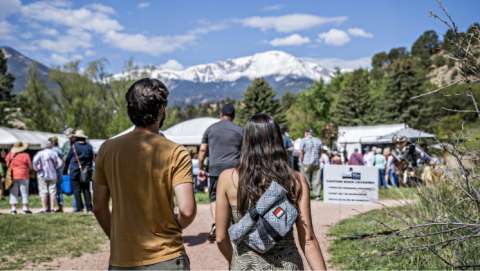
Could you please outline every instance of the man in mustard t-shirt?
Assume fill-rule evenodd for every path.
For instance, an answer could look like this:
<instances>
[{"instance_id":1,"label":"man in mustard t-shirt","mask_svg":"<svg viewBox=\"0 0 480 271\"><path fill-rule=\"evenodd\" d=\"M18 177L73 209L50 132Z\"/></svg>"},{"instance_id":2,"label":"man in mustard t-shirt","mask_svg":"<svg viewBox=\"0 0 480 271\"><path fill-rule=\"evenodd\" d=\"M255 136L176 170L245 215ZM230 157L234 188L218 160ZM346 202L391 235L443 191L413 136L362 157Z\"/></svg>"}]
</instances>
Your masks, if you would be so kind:
<instances>
[{"instance_id":1,"label":"man in mustard t-shirt","mask_svg":"<svg viewBox=\"0 0 480 271\"><path fill-rule=\"evenodd\" d=\"M164 137L158 132L165 118L165 110L169 93L165 85L158 80L146 78L135 82L129 89L126 95L128 114L136 128L131 132L107 141L102 145L96 160L96 179L94 193L94 213L103 230L110 239L110 269L130 269L189 270L189 261L184 248L182 237L182 229L188 226L194 219L196 212L193 187L192 166L189 154L185 148L172 142ZM174 195L179 212L174 211ZM112 201L112 211L108 210L110 197Z\"/></svg>"}]
</instances>

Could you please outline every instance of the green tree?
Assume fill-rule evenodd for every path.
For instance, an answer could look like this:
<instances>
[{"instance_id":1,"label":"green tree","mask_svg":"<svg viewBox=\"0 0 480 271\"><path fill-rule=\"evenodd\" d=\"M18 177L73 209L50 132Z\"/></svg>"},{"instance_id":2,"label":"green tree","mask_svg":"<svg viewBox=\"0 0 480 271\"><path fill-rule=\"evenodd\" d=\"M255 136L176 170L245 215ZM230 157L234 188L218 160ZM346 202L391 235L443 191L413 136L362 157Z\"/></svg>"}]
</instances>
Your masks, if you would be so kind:
<instances>
[{"instance_id":1,"label":"green tree","mask_svg":"<svg viewBox=\"0 0 480 271\"><path fill-rule=\"evenodd\" d=\"M11 101L12 103L12 94L13 84L15 79L7 70L7 61L4 55L3 50L0 49L0 125L7 125L8 120L7 119L9 114L8 109L12 106Z\"/></svg>"},{"instance_id":2,"label":"green tree","mask_svg":"<svg viewBox=\"0 0 480 271\"><path fill-rule=\"evenodd\" d=\"M252 116L257 113L262 112L268 114L274 118L276 122L280 124L285 122L285 116L280 103L278 99L276 99L276 93L264 78L258 78L252 81L252 82L245 92L241 104L239 118L239 123L244 124Z\"/></svg>"},{"instance_id":3,"label":"green tree","mask_svg":"<svg viewBox=\"0 0 480 271\"><path fill-rule=\"evenodd\" d=\"M323 81L319 81L305 91L300 93L294 103L287 112L287 122L291 135L295 137L301 137L305 129L309 128L313 129L316 135L321 136L324 128L329 119L331 105L333 100L327 89L326 85Z\"/></svg>"},{"instance_id":4,"label":"green tree","mask_svg":"<svg viewBox=\"0 0 480 271\"><path fill-rule=\"evenodd\" d=\"M423 128L421 125L428 121L429 107L425 101L420 101L419 99L413 100L411 98L424 92L427 86L427 79L423 67L415 59L407 58L392 64L392 71L386 86L385 95L382 100L383 104L383 120L389 122L395 122L406 123L412 127Z\"/></svg>"},{"instance_id":5,"label":"green tree","mask_svg":"<svg viewBox=\"0 0 480 271\"><path fill-rule=\"evenodd\" d=\"M25 123L27 128L33 130L58 132L62 130L62 122L60 119L61 112L58 112L58 108L54 106L52 96L45 83L40 79L36 65L34 64L28 69L28 80L24 91L19 95L16 98L22 109L21 112L21 120Z\"/></svg>"},{"instance_id":6,"label":"green tree","mask_svg":"<svg viewBox=\"0 0 480 271\"><path fill-rule=\"evenodd\" d=\"M338 100L333 110L332 117L333 122L337 125L364 125L372 122L372 101L369 90L369 75L367 70L363 69L357 69L347 76L343 85L338 91L339 93Z\"/></svg>"},{"instance_id":7,"label":"green tree","mask_svg":"<svg viewBox=\"0 0 480 271\"><path fill-rule=\"evenodd\" d=\"M431 57L438 52L441 46L437 33L433 30L429 30L424 32L414 43L412 46L411 53L414 56L419 58L423 66L426 68L430 67L432 63Z\"/></svg>"}]
</instances>

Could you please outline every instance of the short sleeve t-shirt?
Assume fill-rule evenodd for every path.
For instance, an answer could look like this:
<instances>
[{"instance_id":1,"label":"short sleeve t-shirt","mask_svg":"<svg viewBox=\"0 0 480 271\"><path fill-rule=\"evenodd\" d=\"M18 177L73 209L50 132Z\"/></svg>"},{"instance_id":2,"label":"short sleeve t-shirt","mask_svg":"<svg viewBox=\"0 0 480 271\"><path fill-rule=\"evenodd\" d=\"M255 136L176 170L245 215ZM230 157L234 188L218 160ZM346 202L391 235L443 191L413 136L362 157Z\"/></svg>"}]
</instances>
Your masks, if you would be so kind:
<instances>
[{"instance_id":1,"label":"short sleeve t-shirt","mask_svg":"<svg viewBox=\"0 0 480 271\"><path fill-rule=\"evenodd\" d=\"M303 151L304 155L303 161L303 165L319 165L320 156L320 152L322 145L322 143L320 139L315 137L307 137L302 140L301 145L301 150Z\"/></svg>"},{"instance_id":2,"label":"short sleeve t-shirt","mask_svg":"<svg viewBox=\"0 0 480 271\"><path fill-rule=\"evenodd\" d=\"M227 120L222 120L210 126L205 132L202 139L202 144L208 144L209 168L209 174L212 176L219 176L222 171L226 169L238 166L240 157L240 153L243 137L243 128Z\"/></svg>"},{"instance_id":3,"label":"short sleeve t-shirt","mask_svg":"<svg viewBox=\"0 0 480 271\"><path fill-rule=\"evenodd\" d=\"M180 256L184 250L180 227L174 217L174 187L179 184L186 183L193 183L192 172L192 165L189 154L185 148L168 140L161 135L139 130L135 130L130 133L108 141L103 144L96 160L96 185L107 186L112 198L112 211L110 240L111 250L110 265L125 267L148 265L170 260Z\"/></svg>"},{"instance_id":4,"label":"short sleeve t-shirt","mask_svg":"<svg viewBox=\"0 0 480 271\"><path fill-rule=\"evenodd\" d=\"M29 180L29 172L32 164L31 159L29 154L25 152L14 154L11 152L6 156L6 160L7 164L11 166L12 172L12 176L13 180Z\"/></svg>"}]
</instances>

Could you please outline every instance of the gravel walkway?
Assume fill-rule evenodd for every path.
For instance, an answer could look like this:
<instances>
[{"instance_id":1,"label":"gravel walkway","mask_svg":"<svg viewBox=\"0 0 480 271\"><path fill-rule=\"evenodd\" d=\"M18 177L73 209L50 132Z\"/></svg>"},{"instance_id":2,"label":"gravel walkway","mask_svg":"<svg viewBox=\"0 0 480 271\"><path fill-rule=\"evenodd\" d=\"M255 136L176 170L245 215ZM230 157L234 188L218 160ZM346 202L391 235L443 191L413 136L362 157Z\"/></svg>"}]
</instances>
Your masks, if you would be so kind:
<instances>
[{"instance_id":1,"label":"gravel walkway","mask_svg":"<svg viewBox=\"0 0 480 271\"><path fill-rule=\"evenodd\" d=\"M211 220L208 205L199 205L196 220L184 232L184 238L187 252L190 258L192 270L223 270L227 268L227 264L221 255L215 244L212 244L207 241L208 232L211 224ZM382 205L372 203L357 205L333 204L313 201L312 204L312 215L316 234L325 257L328 263L328 241L327 232L330 227L341 220L345 219L360 213L366 212L373 209L378 209L384 206L391 206L403 204L398 201L382 201ZM59 258L51 262L42 264L39 266L28 266L34 269L84 270L105 270L108 266L109 249L107 244L102 246L99 252L92 254L83 254L82 256L74 258ZM305 265L306 269L309 266Z\"/></svg>"}]
</instances>

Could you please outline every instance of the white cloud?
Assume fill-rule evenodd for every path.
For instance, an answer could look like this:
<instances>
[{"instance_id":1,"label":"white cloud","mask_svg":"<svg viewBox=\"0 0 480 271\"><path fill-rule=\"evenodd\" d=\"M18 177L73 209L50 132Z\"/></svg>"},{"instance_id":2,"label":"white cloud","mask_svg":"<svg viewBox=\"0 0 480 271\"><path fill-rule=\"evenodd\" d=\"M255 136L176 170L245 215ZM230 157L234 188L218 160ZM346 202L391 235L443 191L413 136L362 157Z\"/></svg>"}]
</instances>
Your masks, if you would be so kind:
<instances>
[{"instance_id":1,"label":"white cloud","mask_svg":"<svg viewBox=\"0 0 480 271\"><path fill-rule=\"evenodd\" d=\"M44 28L43 31L44 34L50 36L55 36L59 35L59 33L56 29L52 28Z\"/></svg>"},{"instance_id":2,"label":"white cloud","mask_svg":"<svg viewBox=\"0 0 480 271\"><path fill-rule=\"evenodd\" d=\"M341 46L347 44L351 40L349 36L345 31L333 28L334 29L331 29L327 32L320 33L318 36L318 41L330 45L337 46Z\"/></svg>"},{"instance_id":3,"label":"white cloud","mask_svg":"<svg viewBox=\"0 0 480 271\"><path fill-rule=\"evenodd\" d=\"M262 7L262 11L268 12L269 11L277 11L283 9L284 6L280 4L275 4L277 5L273 5L267 6L263 8Z\"/></svg>"},{"instance_id":4,"label":"white cloud","mask_svg":"<svg viewBox=\"0 0 480 271\"><path fill-rule=\"evenodd\" d=\"M146 8L150 6L150 3L148 2L142 2L138 3L137 7L141 9Z\"/></svg>"},{"instance_id":5,"label":"white cloud","mask_svg":"<svg viewBox=\"0 0 480 271\"><path fill-rule=\"evenodd\" d=\"M337 17L323 17L314 15L306 14L288 14L290 15L260 17L258 16L246 18L239 21L243 26L255 28L260 29L263 31L273 29L279 32L287 33L296 31L303 30L322 25L330 23L335 23L340 24L347 20L347 17L343 16Z\"/></svg>"},{"instance_id":6,"label":"white cloud","mask_svg":"<svg viewBox=\"0 0 480 271\"><path fill-rule=\"evenodd\" d=\"M275 47L282 46L298 46L309 43L310 41L309 37L304 37L298 34L294 34L281 38L277 38L270 41L270 45L271 45Z\"/></svg>"},{"instance_id":7,"label":"white cloud","mask_svg":"<svg viewBox=\"0 0 480 271\"><path fill-rule=\"evenodd\" d=\"M1 1L0 2L0 20L3 19L16 12L20 9L21 5L21 2L18 0L3 0Z\"/></svg>"},{"instance_id":8,"label":"white cloud","mask_svg":"<svg viewBox=\"0 0 480 271\"><path fill-rule=\"evenodd\" d=\"M0 20L0 39L3 39L7 37L12 31L13 26L10 24L5 20Z\"/></svg>"},{"instance_id":9,"label":"white cloud","mask_svg":"<svg viewBox=\"0 0 480 271\"><path fill-rule=\"evenodd\" d=\"M118 21L110 17L110 13L106 12L106 5L99 9L99 6L87 6L76 9L56 5L51 2L34 2L34 3L23 6L21 10L24 16L32 20L55 24L72 28L78 28L98 33L106 33L110 31L121 31L123 28Z\"/></svg>"},{"instance_id":10,"label":"white cloud","mask_svg":"<svg viewBox=\"0 0 480 271\"><path fill-rule=\"evenodd\" d=\"M43 39L36 42L39 47L44 49L61 53L71 53L77 51L77 49L87 49L92 47L92 38L91 34L83 30L75 29L69 29L66 34L57 36L57 38L53 40L47 39Z\"/></svg>"},{"instance_id":11,"label":"white cloud","mask_svg":"<svg viewBox=\"0 0 480 271\"><path fill-rule=\"evenodd\" d=\"M85 52L85 56L90 57L90 56L94 56L96 54L95 51L91 50L86 50Z\"/></svg>"},{"instance_id":12,"label":"white cloud","mask_svg":"<svg viewBox=\"0 0 480 271\"><path fill-rule=\"evenodd\" d=\"M107 42L114 46L128 51L145 53L153 55L157 55L174 51L185 46L186 45L191 43L195 40L196 36L191 34L168 36L146 36L142 34L131 34L112 31L106 34L105 39Z\"/></svg>"},{"instance_id":13,"label":"white cloud","mask_svg":"<svg viewBox=\"0 0 480 271\"><path fill-rule=\"evenodd\" d=\"M183 70L184 68L184 67L181 63L176 60L172 59L171 59L166 62L158 66L163 69L178 70Z\"/></svg>"},{"instance_id":14,"label":"white cloud","mask_svg":"<svg viewBox=\"0 0 480 271\"><path fill-rule=\"evenodd\" d=\"M56 40L48 39L37 40L35 44L42 48L60 53L73 53L80 49L88 49L92 47L93 35L99 35L98 40L102 41L113 47L119 48L131 52L139 52L153 55L157 55L174 51L192 43L201 35L226 28L226 24L214 24L210 23L204 24L197 28L186 32L185 34L171 35L150 35L134 33L129 33L125 31L123 25L114 18L115 11L112 7L101 4L91 4L77 8L72 7L71 2L58 0L50 0L31 3L21 7L21 14L33 24L42 23L44 28L50 28L51 25L63 27L67 27L67 34L60 33L56 33L52 30L47 30L42 33L52 36L57 36ZM53 59L60 60L60 57L54 55Z\"/></svg>"},{"instance_id":15,"label":"white cloud","mask_svg":"<svg viewBox=\"0 0 480 271\"><path fill-rule=\"evenodd\" d=\"M50 55L50 59L53 63L58 64L64 64L68 62L68 59L64 56L54 53Z\"/></svg>"},{"instance_id":16,"label":"white cloud","mask_svg":"<svg viewBox=\"0 0 480 271\"><path fill-rule=\"evenodd\" d=\"M307 60L314 62L328 69L332 70L338 67L339 68L343 71L348 71L353 70L359 68L369 68L371 64L371 57L360 57L362 58L352 59L327 58L307 58Z\"/></svg>"},{"instance_id":17,"label":"white cloud","mask_svg":"<svg viewBox=\"0 0 480 271\"><path fill-rule=\"evenodd\" d=\"M348 32L351 36L358 37L369 38L373 38L373 34L368 32L363 29L359 28L350 28L349 30L348 28Z\"/></svg>"}]
</instances>

